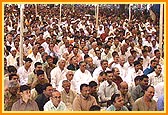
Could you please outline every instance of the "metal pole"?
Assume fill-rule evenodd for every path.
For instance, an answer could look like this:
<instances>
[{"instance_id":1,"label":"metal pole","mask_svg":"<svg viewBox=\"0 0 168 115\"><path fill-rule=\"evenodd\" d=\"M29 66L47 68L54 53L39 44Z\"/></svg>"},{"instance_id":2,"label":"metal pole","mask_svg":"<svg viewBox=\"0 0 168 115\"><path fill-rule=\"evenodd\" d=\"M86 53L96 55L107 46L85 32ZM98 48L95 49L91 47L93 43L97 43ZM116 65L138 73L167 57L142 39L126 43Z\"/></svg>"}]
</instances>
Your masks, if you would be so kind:
<instances>
[{"instance_id":1,"label":"metal pole","mask_svg":"<svg viewBox=\"0 0 168 115\"><path fill-rule=\"evenodd\" d=\"M162 42L163 38L163 12L164 14L163 9L163 4L160 4L160 25L159 38L159 49L162 57L162 48L163 40Z\"/></svg>"},{"instance_id":2,"label":"metal pole","mask_svg":"<svg viewBox=\"0 0 168 115\"><path fill-rule=\"evenodd\" d=\"M96 30L98 30L98 21L99 9L99 4L97 4L96 7L96 12L95 10L96 14Z\"/></svg>"},{"instance_id":3,"label":"metal pole","mask_svg":"<svg viewBox=\"0 0 168 115\"><path fill-rule=\"evenodd\" d=\"M131 4L129 4L129 22L131 19Z\"/></svg>"},{"instance_id":4,"label":"metal pole","mask_svg":"<svg viewBox=\"0 0 168 115\"><path fill-rule=\"evenodd\" d=\"M24 12L23 14L24 4L21 4L20 11L20 50L19 63L20 65L18 66L22 66L23 64L23 33L24 25L23 23L24 21L23 22L24 18L23 16Z\"/></svg>"},{"instance_id":5,"label":"metal pole","mask_svg":"<svg viewBox=\"0 0 168 115\"><path fill-rule=\"evenodd\" d=\"M35 8L36 18L38 14L37 13L37 4L35 4Z\"/></svg>"},{"instance_id":6,"label":"metal pole","mask_svg":"<svg viewBox=\"0 0 168 115\"><path fill-rule=\"evenodd\" d=\"M60 21L59 19L61 25L61 15L62 11L61 13L62 5L61 3L60 6Z\"/></svg>"}]
</instances>

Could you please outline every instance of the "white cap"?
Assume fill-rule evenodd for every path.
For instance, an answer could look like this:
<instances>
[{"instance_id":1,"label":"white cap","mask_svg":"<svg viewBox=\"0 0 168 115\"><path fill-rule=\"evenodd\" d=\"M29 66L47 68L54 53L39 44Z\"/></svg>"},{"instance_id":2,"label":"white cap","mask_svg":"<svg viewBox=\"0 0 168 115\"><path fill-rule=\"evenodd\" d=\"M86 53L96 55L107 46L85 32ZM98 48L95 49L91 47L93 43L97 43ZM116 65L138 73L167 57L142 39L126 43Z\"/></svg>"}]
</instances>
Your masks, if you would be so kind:
<instances>
[{"instance_id":1,"label":"white cap","mask_svg":"<svg viewBox=\"0 0 168 115\"><path fill-rule=\"evenodd\" d=\"M13 46L10 50L11 53L13 51L17 49L14 47Z\"/></svg>"}]
</instances>

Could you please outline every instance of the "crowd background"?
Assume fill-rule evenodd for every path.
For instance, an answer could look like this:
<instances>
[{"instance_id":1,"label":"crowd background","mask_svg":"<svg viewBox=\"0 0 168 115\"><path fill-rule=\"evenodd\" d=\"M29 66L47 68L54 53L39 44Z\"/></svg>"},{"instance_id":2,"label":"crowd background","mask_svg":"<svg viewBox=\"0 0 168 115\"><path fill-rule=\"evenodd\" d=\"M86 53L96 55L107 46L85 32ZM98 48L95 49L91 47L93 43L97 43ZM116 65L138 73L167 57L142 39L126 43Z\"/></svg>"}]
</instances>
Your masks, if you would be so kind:
<instances>
[{"instance_id":1,"label":"crowd background","mask_svg":"<svg viewBox=\"0 0 168 115\"><path fill-rule=\"evenodd\" d=\"M149 111L163 110L164 106L163 100L164 92L164 29L163 32L163 42L159 43L159 32L160 28L159 24L160 16L153 4L103 4L99 5L98 22L96 28L96 5L88 4L36 4L25 4L23 11L24 22L23 35L23 44L20 44L20 5L14 4L5 4L4 7L4 89L4 109L7 111L23 110L58 111L87 111L91 110L124 111L128 110ZM20 56L23 55L23 65L20 65L19 60ZM22 54L20 54L20 47L23 48ZM60 5L61 7L61 18L60 15ZM159 44L163 46L159 48Z\"/></svg>"}]
</instances>

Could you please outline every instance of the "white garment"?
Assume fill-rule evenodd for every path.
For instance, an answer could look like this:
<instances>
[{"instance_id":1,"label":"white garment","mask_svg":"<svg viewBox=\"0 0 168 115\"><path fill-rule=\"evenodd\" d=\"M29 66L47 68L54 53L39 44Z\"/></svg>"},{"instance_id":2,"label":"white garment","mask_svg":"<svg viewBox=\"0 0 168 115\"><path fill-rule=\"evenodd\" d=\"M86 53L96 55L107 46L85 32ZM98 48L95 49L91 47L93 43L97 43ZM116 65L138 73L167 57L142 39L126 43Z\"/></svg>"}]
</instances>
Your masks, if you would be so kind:
<instances>
[{"instance_id":1,"label":"white garment","mask_svg":"<svg viewBox=\"0 0 168 115\"><path fill-rule=\"evenodd\" d=\"M144 70L149 66L150 62L150 57L148 55L146 58L142 56L140 57L143 58L143 70Z\"/></svg>"},{"instance_id":2,"label":"white garment","mask_svg":"<svg viewBox=\"0 0 168 115\"><path fill-rule=\"evenodd\" d=\"M93 80L98 83L98 77L99 75L103 70L101 66L100 66L96 68L93 73ZM105 71L109 71L108 70L110 71L109 67L108 69L107 67Z\"/></svg>"},{"instance_id":3,"label":"white garment","mask_svg":"<svg viewBox=\"0 0 168 115\"><path fill-rule=\"evenodd\" d=\"M100 96L101 103L102 102L106 101L111 100L111 96L115 93L118 93L118 89L116 84L113 82L112 83L110 86L109 83L106 81L105 81L101 83L98 91L98 95Z\"/></svg>"},{"instance_id":4,"label":"white garment","mask_svg":"<svg viewBox=\"0 0 168 115\"><path fill-rule=\"evenodd\" d=\"M32 72L30 67L27 72L27 70L26 70L24 66L23 66L19 67L19 69L17 71L18 76L19 74L20 84L21 85L27 85L28 81L28 75Z\"/></svg>"},{"instance_id":5,"label":"white garment","mask_svg":"<svg viewBox=\"0 0 168 115\"><path fill-rule=\"evenodd\" d=\"M10 54L6 57L7 61L7 66L11 65L15 66L15 63L17 63L16 58L17 60L17 56L14 57Z\"/></svg>"},{"instance_id":6,"label":"white garment","mask_svg":"<svg viewBox=\"0 0 168 115\"><path fill-rule=\"evenodd\" d=\"M86 69L84 73L79 69L74 73L74 77L73 80L75 84L75 91L78 93L80 93L80 85L84 83L89 84L90 80L91 82L93 78L92 79L91 73L87 70Z\"/></svg>"},{"instance_id":7,"label":"white garment","mask_svg":"<svg viewBox=\"0 0 168 115\"><path fill-rule=\"evenodd\" d=\"M101 66L100 62L101 62L100 58L99 60L97 56L96 56L92 58L93 60L93 64L97 65L95 66L97 67Z\"/></svg>"},{"instance_id":8,"label":"white garment","mask_svg":"<svg viewBox=\"0 0 168 115\"><path fill-rule=\"evenodd\" d=\"M152 73L148 74L148 77L149 77L149 82L151 85L156 86L158 83L160 83L160 82L164 82L164 77L162 73L159 76L156 75L156 72L154 71ZM156 76L157 76L157 77Z\"/></svg>"},{"instance_id":9,"label":"white garment","mask_svg":"<svg viewBox=\"0 0 168 115\"><path fill-rule=\"evenodd\" d=\"M66 107L65 103L64 103L61 101L56 108L50 99L44 106L44 111L67 111L67 107Z\"/></svg>"},{"instance_id":10,"label":"white garment","mask_svg":"<svg viewBox=\"0 0 168 115\"><path fill-rule=\"evenodd\" d=\"M64 69L62 72L60 68L59 67L59 66L56 67L52 70L50 74L51 74L51 83L54 89L55 87L57 89L60 81L66 78L66 74L68 70L65 68Z\"/></svg>"}]
</instances>

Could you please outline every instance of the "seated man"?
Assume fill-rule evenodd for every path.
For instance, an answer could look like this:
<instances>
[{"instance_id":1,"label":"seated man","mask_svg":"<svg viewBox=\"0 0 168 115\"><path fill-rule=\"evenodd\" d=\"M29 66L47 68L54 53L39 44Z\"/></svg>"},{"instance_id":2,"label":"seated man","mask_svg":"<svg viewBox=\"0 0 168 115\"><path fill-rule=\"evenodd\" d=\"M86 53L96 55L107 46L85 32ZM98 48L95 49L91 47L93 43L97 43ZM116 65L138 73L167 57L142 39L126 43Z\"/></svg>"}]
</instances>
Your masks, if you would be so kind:
<instances>
[{"instance_id":1,"label":"seated man","mask_svg":"<svg viewBox=\"0 0 168 115\"><path fill-rule=\"evenodd\" d=\"M21 87L20 85L20 94L21 98L13 104L11 111L39 111L39 109L37 103L33 100L29 99L31 98L30 88L31 89L30 87L26 85L22 85Z\"/></svg>"},{"instance_id":2,"label":"seated man","mask_svg":"<svg viewBox=\"0 0 168 115\"><path fill-rule=\"evenodd\" d=\"M111 98L111 103L112 103L107 109L107 111L128 111L127 107L125 105L124 107L124 102L123 97L119 94L113 94Z\"/></svg>"},{"instance_id":3,"label":"seated man","mask_svg":"<svg viewBox=\"0 0 168 115\"><path fill-rule=\"evenodd\" d=\"M97 105L96 99L92 96L90 94L90 89L89 85L85 84L81 84L80 86L80 90L81 94L77 95L73 102L73 111L89 111L89 110L92 105Z\"/></svg>"},{"instance_id":4,"label":"seated man","mask_svg":"<svg viewBox=\"0 0 168 115\"><path fill-rule=\"evenodd\" d=\"M44 111L66 111L67 109L65 103L64 104L61 100L61 93L58 91L56 90L52 92L52 95L50 99L44 106Z\"/></svg>"}]
</instances>

